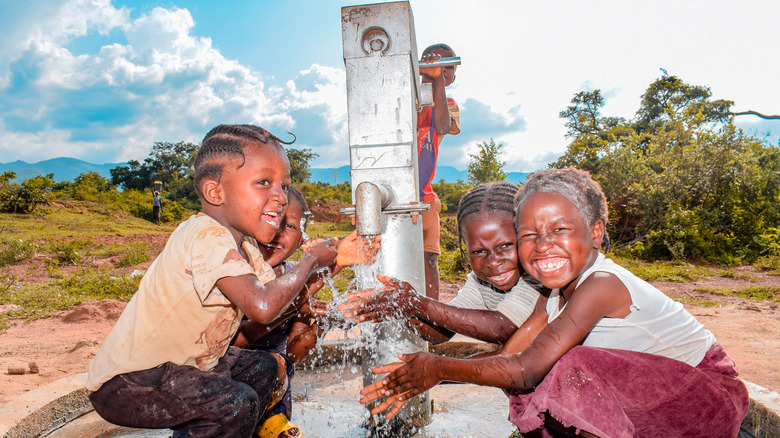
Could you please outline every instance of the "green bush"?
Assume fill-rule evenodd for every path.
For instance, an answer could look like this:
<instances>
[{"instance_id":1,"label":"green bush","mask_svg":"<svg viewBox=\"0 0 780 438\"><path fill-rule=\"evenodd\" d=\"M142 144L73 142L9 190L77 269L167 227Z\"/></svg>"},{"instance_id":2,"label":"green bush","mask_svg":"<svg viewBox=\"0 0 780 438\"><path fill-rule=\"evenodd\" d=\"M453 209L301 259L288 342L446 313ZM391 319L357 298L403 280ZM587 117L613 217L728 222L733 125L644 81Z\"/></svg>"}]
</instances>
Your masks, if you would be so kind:
<instances>
[{"instance_id":1,"label":"green bush","mask_svg":"<svg viewBox=\"0 0 780 438\"><path fill-rule=\"evenodd\" d=\"M35 257L37 245L31 242L25 241L21 239L4 239L0 241L0 265L6 266L25 260Z\"/></svg>"},{"instance_id":2,"label":"green bush","mask_svg":"<svg viewBox=\"0 0 780 438\"><path fill-rule=\"evenodd\" d=\"M349 205L352 204L351 191L351 186L349 182L332 185L320 182L314 183L310 182L306 182L296 185L296 186L302 193L307 201L310 205L319 200L330 201L335 201Z\"/></svg>"},{"instance_id":3,"label":"green bush","mask_svg":"<svg viewBox=\"0 0 780 438\"><path fill-rule=\"evenodd\" d=\"M764 232L754 236L753 241L760 247L759 251L761 255L770 256L780 256L780 228L774 227L768 227Z\"/></svg>"},{"instance_id":4,"label":"green bush","mask_svg":"<svg viewBox=\"0 0 780 438\"><path fill-rule=\"evenodd\" d=\"M458 250L460 246L459 245L457 219L453 216L442 216L440 219L440 245L442 249L447 251Z\"/></svg>"},{"instance_id":5,"label":"green bush","mask_svg":"<svg viewBox=\"0 0 780 438\"><path fill-rule=\"evenodd\" d=\"M93 269L81 269L66 278L43 284L32 284L4 289L0 288L0 303L19 305L17 309L0 313L0 333L5 330L9 319L14 318L23 318L29 320L44 318L50 316L55 312L67 309L85 302L106 299L115 299L123 301L128 301L136 291L140 282L141 276L121 275L115 275L108 271Z\"/></svg>"},{"instance_id":6,"label":"green bush","mask_svg":"<svg viewBox=\"0 0 780 438\"><path fill-rule=\"evenodd\" d=\"M146 262L150 258L147 252L150 248L149 245L142 243L134 243L125 247L123 253L117 263L117 267L126 267L135 265Z\"/></svg>"},{"instance_id":7,"label":"green bush","mask_svg":"<svg viewBox=\"0 0 780 438\"><path fill-rule=\"evenodd\" d=\"M41 176L37 176L24 181L21 184L9 182L15 177L15 172L5 172L0 177L0 210L16 213L32 213L39 206L48 204L51 194L52 187L54 183L50 176L45 177Z\"/></svg>"},{"instance_id":8,"label":"green bush","mask_svg":"<svg viewBox=\"0 0 780 438\"><path fill-rule=\"evenodd\" d=\"M53 242L49 244L49 248L55 255L55 260L58 265L80 265L84 258L80 251L86 247L81 241L71 241L69 242Z\"/></svg>"},{"instance_id":9,"label":"green bush","mask_svg":"<svg viewBox=\"0 0 780 438\"><path fill-rule=\"evenodd\" d=\"M76 178L72 187L71 194L72 199L84 201L98 201L101 194L112 191L116 192L117 190L115 186L107 179L103 177L97 172L82 173Z\"/></svg>"},{"instance_id":10,"label":"green bush","mask_svg":"<svg viewBox=\"0 0 780 438\"><path fill-rule=\"evenodd\" d=\"M442 213L447 212L456 214L461 198L474 186L459 180L455 183L447 183L441 178L438 183L432 184L433 191L438 195L442 205Z\"/></svg>"},{"instance_id":11,"label":"green bush","mask_svg":"<svg viewBox=\"0 0 780 438\"><path fill-rule=\"evenodd\" d=\"M438 262L440 280L453 283L463 281L470 268L468 266L468 261L463 259L460 251L456 249L454 250L448 250L442 249Z\"/></svg>"}]
</instances>

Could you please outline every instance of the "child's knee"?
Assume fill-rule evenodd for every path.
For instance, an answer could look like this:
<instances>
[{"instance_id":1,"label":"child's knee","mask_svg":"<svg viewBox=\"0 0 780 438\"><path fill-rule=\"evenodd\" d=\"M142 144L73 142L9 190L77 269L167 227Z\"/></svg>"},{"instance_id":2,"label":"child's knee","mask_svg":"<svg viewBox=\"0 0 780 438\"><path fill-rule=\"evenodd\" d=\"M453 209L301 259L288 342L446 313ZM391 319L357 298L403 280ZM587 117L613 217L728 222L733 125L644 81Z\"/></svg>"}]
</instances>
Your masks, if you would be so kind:
<instances>
[{"instance_id":1,"label":"child's knee","mask_svg":"<svg viewBox=\"0 0 780 438\"><path fill-rule=\"evenodd\" d=\"M213 416L211 418L216 418L221 432L227 434L224 436L249 436L263 413L264 409L260 395L249 385L239 382L235 382L235 384L226 386L225 397L214 400L211 406Z\"/></svg>"},{"instance_id":2,"label":"child's knee","mask_svg":"<svg viewBox=\"0 0 780 438\"><path fill-rule=\"evenodd\" d=\"M277 370L277 378L278 382L283 382L287 377L287 373L286 371L287 367L287 363L283 356L277 353L271 353L278 365Z\"/></svg>"}]
</instances>

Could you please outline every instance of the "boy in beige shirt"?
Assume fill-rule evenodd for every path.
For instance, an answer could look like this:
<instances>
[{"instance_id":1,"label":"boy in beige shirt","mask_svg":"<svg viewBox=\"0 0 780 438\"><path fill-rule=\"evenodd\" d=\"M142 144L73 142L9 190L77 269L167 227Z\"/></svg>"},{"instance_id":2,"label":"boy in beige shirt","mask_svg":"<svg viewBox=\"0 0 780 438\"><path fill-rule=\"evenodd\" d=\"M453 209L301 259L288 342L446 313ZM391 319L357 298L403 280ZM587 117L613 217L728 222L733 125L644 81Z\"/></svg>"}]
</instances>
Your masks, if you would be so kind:
<instances>
[{"instance_id":1,"label":"boy in beige shirt","mask_svg":"<svg viewBox=\"0 0 780 438\"><path fill-rule=\"evenodd\" d=\"M287 204L287 191L290 184L289 162L278 138L259 127L245 125L219 125L206 135L195 160L194 184L203 210L181 224L172 234L162 252L143 277L138 290L105 340L90 366L87 386L94 409L107 421L124 426L159 429L171 428L175 437L250 436L262 422L267 409L283 394L287 384L284 359L276 353L228 347L244 314L254 322L273 326L288 318L309 299L305 284L316 279L315 271L338 262L343 265L354 264L355 253L338 253L335 238L313 246L295 267L277 279L258 249L258 242L270 242L276 233Z\"/></svg>"}]
</instances>

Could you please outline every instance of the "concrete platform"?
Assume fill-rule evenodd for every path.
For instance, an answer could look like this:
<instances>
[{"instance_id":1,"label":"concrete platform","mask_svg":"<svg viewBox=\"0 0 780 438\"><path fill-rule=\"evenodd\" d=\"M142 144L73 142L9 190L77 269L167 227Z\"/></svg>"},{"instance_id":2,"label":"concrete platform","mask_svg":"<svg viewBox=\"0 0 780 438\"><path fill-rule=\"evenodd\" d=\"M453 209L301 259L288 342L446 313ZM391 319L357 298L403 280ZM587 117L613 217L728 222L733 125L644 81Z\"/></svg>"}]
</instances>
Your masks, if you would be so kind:
<instances>
[{"instance_id":1,"label":"concrete platform","mask_svg":"<svg viewBox=\"0 0 780 438\"><path fill-rule=\"evenodd\" d=\"M111 437L166 438L170 436L170 430L142 430L119 427L105 422L93 411L85 390L86 373L60 380L28 392L5 404L0 406L0 438L32 438ZM328 437L361 437L365 435L360 426L366 413L358 403L355 394L361 382L355 367L333 367L328 365L357 362L356 354L341 347L341 340L332 336L325 344L325 353L316 363L308 363L323 368L316 373L302 369L296 378L294 398L294 419L303 431L310 431L309 436ZM507 436L512 429L511 424L506 420L507 412L506 398L500 390L470 385L439 385L431 391L434 407L434 422L415 436L422 437L470 436L475 437ZM780 394L749 382L745 382L750 395L750 410L742 425L740 438L761 438L780 437ZM447 343L430 349L438 354L460 357L495 348L495 346L460 336ZM348 368L337 372L335 368Z\"/></svg>"}]
</instances>

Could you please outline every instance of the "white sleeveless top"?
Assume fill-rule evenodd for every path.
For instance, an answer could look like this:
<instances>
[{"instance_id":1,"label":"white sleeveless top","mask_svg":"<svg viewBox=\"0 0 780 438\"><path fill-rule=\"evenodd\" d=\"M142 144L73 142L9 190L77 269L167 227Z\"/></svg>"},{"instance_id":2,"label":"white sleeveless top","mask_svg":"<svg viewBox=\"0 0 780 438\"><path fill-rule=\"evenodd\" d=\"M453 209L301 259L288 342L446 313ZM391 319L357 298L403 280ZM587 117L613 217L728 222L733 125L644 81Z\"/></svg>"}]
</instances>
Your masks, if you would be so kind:
<instances>
[{"instance_id":1,"label":"white sleeveless top","mask_svg":"<svg viewBox=\"0 0 780 438\"><path fill-rule=\"evenodd\" d=\"M540 294L536 287L540 287L535 279L526 274L522 275L515 286L510 291L502 292L481 283L472 270L467 276L465 283L456 296L448 304L459 308L483 310L497 311L507 318L519 328L526 321L533 311Z\"/></svg>"},{"instance_id":2,"label":"white sleeveless top","mask_svg":"<svg viewBox=\"0 0 780 438\"><path fill-rule=\"evenodd\" d=\"M615 275L628 289L631 299L630 314L623 318L602 318L583 341L582 345L636 351L658 355L682 361L692 366L698 365L709 349L716 341L714 335L684 309L682 304L671 299L655 287L608 259L603 254L599 254L597 259L591 267L585 271L578 282L577 287L593 272L605 272ZM547 303L548 324L564 310L559 308L560 291L554 288Z\"/></svg>"}]
</instances>

